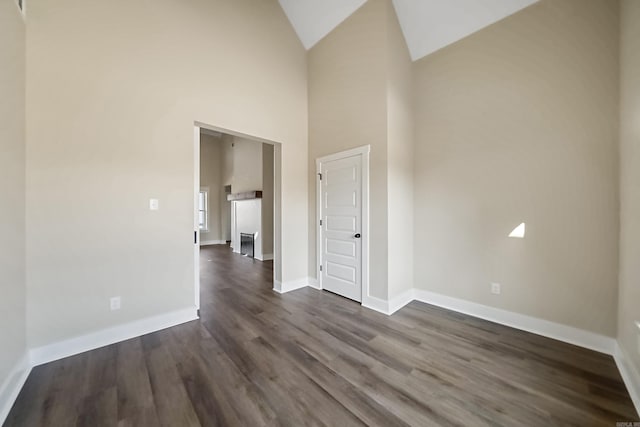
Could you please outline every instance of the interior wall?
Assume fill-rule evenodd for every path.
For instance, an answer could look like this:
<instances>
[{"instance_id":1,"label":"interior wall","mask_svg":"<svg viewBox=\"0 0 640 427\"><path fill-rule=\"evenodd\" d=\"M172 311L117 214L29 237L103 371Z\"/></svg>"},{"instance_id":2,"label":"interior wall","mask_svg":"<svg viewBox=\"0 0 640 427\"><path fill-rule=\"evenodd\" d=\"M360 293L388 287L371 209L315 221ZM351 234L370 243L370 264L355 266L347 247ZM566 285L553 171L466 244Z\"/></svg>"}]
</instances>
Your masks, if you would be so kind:
<instances>
[{"instance_id":1,"label":"interior wall","mask_svg":"<svg viewBox=\"0 0 640 427\"><path fill-rule=\"evenodd\" d=\"M227 239L223 239L222 222L224 190L222 182L222 146L221 139L207 134L201 133L200 152L200 186L208 188L208 231L200 231L200 243L214 242L218 243Z\"/></svg>"},{"instance_id":2,"label":"interior wall","mask_svg":"<svg viewBox=\"0 0 640 427\"><path fill-rule=\"evenodd\" d=\"M387 250L387 72L386 30L388 7L386 0L369 0L357 11L343 22L308 52L309 136L309 173L308 177L309 203L309 276L316 277L316 236L318 224L316 214L316 170L315 160L320 157L364 145L371 145L370 166L370 295L387 300L388 255Z\"/></svg>"},{"instance_id":3,"label":"interior wall","mask_svg":"<svg viewBox=\"0 0 640 427\"><path fill-rule=\"evenodd\" d=\"M0 412L8 398L6 394L19 373L15 371L26 350L26 316L25 251L25 27L21 14L13 0L0 0L0 114L0 296L0 311L2 318L0 325Z\"/></svg>"},{"instance_id":4,"label":"interior wall","mask_svg":"<svg viewBox=\"0 0 640 427\"><path fill-rule=\"evenodd\" d=\"M633 0L623 0L621 4L621 76L620 171L621 222L620 227L620 257L618 341L626 357L635 368L635 381L640 387L640 330L636 323L640 321L640 309L638 305L640 298L640 263L637 258L640 253L640 81L640 2Z\"/></svg>"},{"instance_id":5,"label":"interior wall","mask_svg":"<svg viewBox=\"0 0 640 427\"><path fill-rule=\"evenodd\" d=\"M233 142L233 168L232 193L239 193L262 190L263 186L263 175L262 144L255 141L244 138L234 137Z\"/></svg>"},{"instance_id":6,"label":"interior wall","mask_svg":"<svg viewBox=\"0 0 640 427\"><path fill-rule=\"evenodd\" d=\"M222 183L223 187L231 186L233 177L233 146L232 148L233 138L231 135L223 134L220 141L222 155ZM221 209L221 216L223 239L229 243L231 240L231 202L227 200L226 193L222 194Z\"/></svg>"},{"instance_id":7,"label":"interior wall","mask_svg":"<svg viewBox=\"0 0 640 427\"><path fill-rule=\"evenodd\" d=\"M263 196L262 201L262 251L264 256L273 257L274 209L274 149L273 145L267 144L262 144L262 161L263 159L262 170L263 174L262 185Z\"/></svg>"},{"instance_id":8,"label":"interior wall","mask_svg":"<svg viewBox=\"0 0 640 427\"><path fill-rule=\"evenodd\" d=\"M27 219L28 309L29 345L36 347L154 315L193 307L194 268L193 251L193 121L281 143L281 200L278 205L277 229L281 234L281 268L276 268L276 279L285 283L307 277L307 243L298 237L308 234L307 173L308 139L306 53L276 0L195 0L188 3L159 0L150 8L148 2L61 1L30 0L27 33ZM122 296L122 310L109 311L109 297ZM159 211L149 211L149 198L159 198Z\"/></svg>"},{"instance_id":9,"label":"interior wall","mask_svg":"<svg viewBox=\"0 0 640 427\"><path fill-rule=\"evenodd\" d=\"M413 167L414 137L412 75L413 65L395 10L391 2L387 2L387 33L388 65L389 75L387 85L387 145L388 205L388 292L390 300L404 292L414 287L413 218L414 214L413 193Z\"/></svg>"},{"instance_id":10,"label":"interior wall","mask_svg":"<svg viewBox=\"0 0 640 427\"><path fill-rule=\"evenodd\" d=\"M415 63L416 125L415 184L415 277L419 288L580 328L613 337L616 329L618 245L618 166L617 141L619 68L618 63L619 3L606 0L545 0ZM523 240L506 237L520 222L526 222L528 232ZM490 294L490 282L502 284L502 295Z\"/></svg>"}]
</instances>

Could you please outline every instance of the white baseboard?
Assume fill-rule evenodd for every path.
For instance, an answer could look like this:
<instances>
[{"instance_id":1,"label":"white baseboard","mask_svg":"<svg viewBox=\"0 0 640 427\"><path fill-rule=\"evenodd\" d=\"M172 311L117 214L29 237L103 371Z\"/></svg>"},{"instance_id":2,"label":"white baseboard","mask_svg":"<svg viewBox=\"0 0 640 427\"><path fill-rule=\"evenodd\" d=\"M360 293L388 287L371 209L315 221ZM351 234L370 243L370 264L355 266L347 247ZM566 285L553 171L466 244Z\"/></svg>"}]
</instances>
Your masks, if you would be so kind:
<instances>
[{"instance_id":1,"label":"white baseboard","mask_svg":"<svg viewBox=\"0 0 640 427\"><path fill-rule=\"evenodd\" d=\"M414 289L416 300L504 325L579 346L610 355L614 354L616 339L606 336L565 325L517 313L495 308L427 291Z\"/></svg>"},{"instance_id":2,"label":"white baseboard","mask_svg":"<svg viewBox=\"0 0 640 427\"><path fill-rule=\"evenodd\" d=\"M3 425L12 407L27 379L31 371L31 366L29 360L28 354L26 351L23 356L16 364L0 387L0 425Z\"/></svg>"},{"instance_id":3,"label":"white baseboard","mask_svg":"<svg viewBox=\"0 0 640 427\"><path fill-rule=\"evenodd\" d=\"M363 295L361 305L366 308L388 315L389 315L389 302L385 300L375 297Z\"/></svg>"},{"instance_id":4,"label":"white baseboard","mask_svg":"<svg viewBox=\"0 0 640 427\"><path fill-rule=\"evenodd\" d=\"M257 259L261 261L264 261L273 260L273 254L262 254L262 256L260 257L256 256L256 260Z\"/></svg>"},{"instance_id":5,"label":"white baseboard","mask_svg":"<svg viewBox=\"0 0 640 427\"><path fill-rule=\"evenodd\" d=\"M317 279L312 277L309 277L308 280L308 286L317 290L322 290L322 289Z\"/></svg>"},{"instance_id":6,"label":"white baseboard","mask_svg":"<svg viewBox=\"0 0 640 427\"><path fill-rule=\"evenodd\" d=\"M614 338L562 324L509 311L488 306L427 291L413 288L406 291L388 301L373 296L362 296L362 306L387 315L391 315L414 300L437 306L514 328L614 356L617 344ZM321 289L316 279L310 277L283 284L279 282L274 282L274 291L281 293L285 293L308 286L317 289Z\"/></svg>"},{"instance_id":7,"label":"white baseboard","mask_svg":"<svg viewBox=\"0 0 640 427\"><path fill-rule=\"evenodd\" d=\"M295 280L282 283L282 282L278 281L274 281L274 285L273 290L277 292L282 294L303 288L308 286L313 287L317 287L312 284L316 280L309 277L299 279Z\"/></svg>"},{"instance_id":8,"label":"white baseboard","mask_svg":"<svg viewBox=\"0 0 640 427\"><path fill-rule=\"evenodd\" d=\"M29 355L31 366L36 366L88 351L164 329L198 319L197 308L190 308L142 319L98 331L85 335L36 348L30 350Z\"/></svg>"},{"instance_id":9,"label":"white baseboard","mask_svg":"<svg viewBox=\"0 0 640 427\"><path fill-rule=\"evenodd\" d=\"M207 241L202 241L200 242L200 246L219 245L226 245L227 242L224 240L205 240Z\"/></svg>"},{"instance_id":10,"label":"white baseboard","mask_svg":"<svg viewBox=\"0 0 640 427\"><path fill-rule=\"evenodd\" d=\"M411 302L415 299L414 295L415 289L410 289L387 301L376 297L364 296L362 302L362 306L387 315L391 315Z\"/></svg>"},{"instance_id":11,"label":"white baseboard","mask_svg":"<svg viewBox=\"0 0 640 427\"><path fill-rule=\"evenodd\" d=\"M279 281L274 279L274 284L273 289L274 291L279 293L283 293L282 290L282 283Z\"/></svg>"},{"instance_id":12,"label":"white baseboard","mask_svg":"<svg viewBox=\"0 0 640 427\"><path fill-rule=\"evenodd\" d=\"M614 358L630 396L638 414L640 414L640 374L633 364L628 358L624 349L616 342L615 349Z\"/></svg>"},{"instance_id":13,"label":"white baseboard","mask_svg":"<svg viewBox=\"0 0 640 427\"><path fill-rule=\"evenodd\" d=\"M388 304L388 314L390 315L394 313L402 308L411 302L415 299L415 289L409 289L401 294L391 299Z\"/></svg>"}]
</instances>

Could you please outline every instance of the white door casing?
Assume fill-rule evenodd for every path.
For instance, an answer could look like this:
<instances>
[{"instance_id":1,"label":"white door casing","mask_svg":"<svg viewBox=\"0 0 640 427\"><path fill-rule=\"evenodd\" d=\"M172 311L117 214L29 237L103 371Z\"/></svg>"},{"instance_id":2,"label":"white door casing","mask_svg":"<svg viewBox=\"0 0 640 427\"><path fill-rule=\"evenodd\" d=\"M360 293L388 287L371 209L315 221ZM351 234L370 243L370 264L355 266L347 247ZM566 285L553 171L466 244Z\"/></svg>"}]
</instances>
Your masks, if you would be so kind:
<instances>
[{"instance_id":1,"label":"white door casing","mask_svg":"<svg viewBox=\"0 0 640 427\"><path fill-rule=\"evenodd\" d=\"M319 284L321 288L360 302L368 292L368 178L369 146L365 146L317 159L318 187L318 273Z\"/></svg>"},{"instance_id":2,"label":"white door casing","mask_svg":"<svg viewBox=\"0 0 640 427\"><path fill-rule=\"evenodd\" d=\"M200 276L199 272L200 270L199 255L200 251L199 208L200 178L200 128L196 123L194 126L194 208L194 222L193 226L194 232L193 250L194 270L194 305L198 311L200 308Z\"/></svg>"}]
</instances>

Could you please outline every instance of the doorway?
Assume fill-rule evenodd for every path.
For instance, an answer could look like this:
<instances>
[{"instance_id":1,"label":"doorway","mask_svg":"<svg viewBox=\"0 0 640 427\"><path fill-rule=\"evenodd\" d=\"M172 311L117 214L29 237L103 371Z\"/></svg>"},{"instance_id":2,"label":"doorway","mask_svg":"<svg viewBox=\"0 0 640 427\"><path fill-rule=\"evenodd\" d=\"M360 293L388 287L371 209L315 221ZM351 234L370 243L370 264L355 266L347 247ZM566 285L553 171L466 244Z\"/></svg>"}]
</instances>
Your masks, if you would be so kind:
<instances>
[{"instance_id":1,"label":"doorway","mask_svg":"<svg viewBox=\"0 0 640 427\"><path fill-rule=\"evenodd\" d=\"M274 142L197 122L194 126L194 267L195 273L194 290L196 306L200 309L201 276L201 258L205 258L202 262L212 261L207 254L220 254L226 251L233 257L247 257L251 263L270 263L272 284L278 280L280 239L279 214L280 210L280 144ZM250 238L252 251L246 251L241 244L241 235L245 239ZM201 255L201 247L208 250Z\"/></svg>"},{"instance_id":2,"label":"doorway","mask_svg":"<svg viewBox=\"0 0 640 427\"><path fill-rule=\"evenodd\" d=\"M368 295L368 269L369 247L368 233L369 193L369 160L370 146L364 146L319 158L316 162L317 173L318 257L318 279L321 288L362 303L362 294Z\"/></svg>"}]
</instances>

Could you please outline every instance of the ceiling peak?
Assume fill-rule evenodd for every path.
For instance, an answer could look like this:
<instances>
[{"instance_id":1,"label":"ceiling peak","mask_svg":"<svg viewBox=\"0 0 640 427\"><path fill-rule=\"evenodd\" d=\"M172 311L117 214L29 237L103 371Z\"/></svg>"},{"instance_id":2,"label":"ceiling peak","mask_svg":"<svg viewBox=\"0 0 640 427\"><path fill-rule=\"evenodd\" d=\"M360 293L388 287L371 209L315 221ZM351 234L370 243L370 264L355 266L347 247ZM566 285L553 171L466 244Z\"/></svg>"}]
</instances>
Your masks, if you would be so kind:
<instances>
[{"instance_id":1,"label":"ceiling peak","mask_svg":"<svg viewBox=\"0 0 640 427\"><path fill-rule=\"evenodd\" d=\"M399 21L412 58L414 61L466 37L535 3L540 0L392 0ZM280 4L305 48L310 49L362 6L368 0L279 0Z\"/></svg>"}]
</instances>

